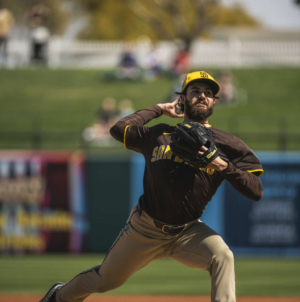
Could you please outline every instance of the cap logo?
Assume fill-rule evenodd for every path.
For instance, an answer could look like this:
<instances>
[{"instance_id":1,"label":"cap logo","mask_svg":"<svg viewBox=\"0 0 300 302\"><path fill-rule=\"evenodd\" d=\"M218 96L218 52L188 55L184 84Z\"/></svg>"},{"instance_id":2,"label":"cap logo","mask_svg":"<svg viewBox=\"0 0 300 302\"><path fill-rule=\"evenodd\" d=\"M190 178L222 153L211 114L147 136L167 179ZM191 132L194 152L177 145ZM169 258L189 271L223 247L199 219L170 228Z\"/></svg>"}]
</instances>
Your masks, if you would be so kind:
<instances>
[{"instance_id":1,"label":"cap logo","mask_svg":"<svg viewBox=\"0 0 300 302\"><path fill-rule=\"evenodd\" d=\"M204 72L200 72L200 77L203 78L208 78L208 74Z\"/></svg>"}]
</instances>

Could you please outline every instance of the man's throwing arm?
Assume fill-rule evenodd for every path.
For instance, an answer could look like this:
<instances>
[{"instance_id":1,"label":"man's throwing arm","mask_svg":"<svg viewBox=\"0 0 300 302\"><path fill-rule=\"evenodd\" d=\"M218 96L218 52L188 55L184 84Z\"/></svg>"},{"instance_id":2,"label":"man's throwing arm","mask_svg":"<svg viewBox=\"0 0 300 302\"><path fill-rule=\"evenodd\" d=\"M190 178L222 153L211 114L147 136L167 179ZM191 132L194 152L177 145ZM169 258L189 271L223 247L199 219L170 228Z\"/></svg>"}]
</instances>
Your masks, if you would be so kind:
<instances>
[{"instance_id":1,"label":"man's throwing arm","mask_svg":"<svg viewBox=\"0 0 300 302\"><path fill-rule=\"evenodd\" d=\"M141 153L141 148L144 142L146 141L150 134L149 127L142 127L153 119L162 116L162 109L157 105L154 106L150 107L136 112L123 118L116 123L110 130L110 134L117 140L123 143L124 147Z\"/></svg>"}]
</instances>

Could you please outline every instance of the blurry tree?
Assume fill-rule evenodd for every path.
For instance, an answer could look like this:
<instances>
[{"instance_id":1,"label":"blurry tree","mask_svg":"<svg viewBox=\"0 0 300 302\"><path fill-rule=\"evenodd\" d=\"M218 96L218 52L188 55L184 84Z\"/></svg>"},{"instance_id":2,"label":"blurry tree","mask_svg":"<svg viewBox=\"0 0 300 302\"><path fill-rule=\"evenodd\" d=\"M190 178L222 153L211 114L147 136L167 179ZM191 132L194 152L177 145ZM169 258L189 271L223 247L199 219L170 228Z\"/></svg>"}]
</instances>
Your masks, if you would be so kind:
<instances>
[{"instance_id":1,"label":"blurry tree","mask_svg":"<svg viewBox=\"0 0 300 302\"><path fill-rule=\"evenodd\" d=\"M117 0L76 0L83 8L89 12L91 19L90 25L82 34L82 38L93 39L124 39L126 40L135 39L142 35L146 35L154 40L158 39L169 40L178 38L185 41L188 46L193 39L205 35L210 28L215 25L250 26L255 26L259 23L254 19L240 6L227 7L220 4L218 0L125 0L121 1Z\"/></svg>"},{"instance_id":2,"label":"blurry tree","mask_svg":"<svg viewBox=\"0 0 300 302\"><path fill-rule=\"evenodd\" d=\"M67 15L65 11L64 13L63 6L65 0L0 0L1 3L7 8L12 11L17 21L17 25L24 26L24 17L27 11L32 7L37 4L43 4L48 7L52 11L48 19L47 24L52 34L60 34L64 31L67 21Z\"/></svg>"}]
</instances>

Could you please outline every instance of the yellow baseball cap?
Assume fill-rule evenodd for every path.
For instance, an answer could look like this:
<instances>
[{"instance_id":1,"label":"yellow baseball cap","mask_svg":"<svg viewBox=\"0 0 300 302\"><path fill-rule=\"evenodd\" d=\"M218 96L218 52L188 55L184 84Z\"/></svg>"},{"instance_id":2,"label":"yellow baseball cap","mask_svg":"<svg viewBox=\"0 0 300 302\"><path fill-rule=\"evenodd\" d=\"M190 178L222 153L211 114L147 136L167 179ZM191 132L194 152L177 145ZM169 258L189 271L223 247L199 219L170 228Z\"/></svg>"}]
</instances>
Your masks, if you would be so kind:
<instances>
[{"instance_id":1,"label":"yellow baseball cap","mask_svg":"<svg viewBox=\"0 0 300 302\"><path fill-rule=\"evenodd\" d=\"M214 95L215 95L219 92L220 88L220 86L218 82L214 80L214 78L210 75L204 71L197 71L195 72L194 72L187 74L185 81L183 83L181 92L183 93L186 89L189 84L193 82L198 81L206 83L211 87Z\"/></svg>"}]
</instances>

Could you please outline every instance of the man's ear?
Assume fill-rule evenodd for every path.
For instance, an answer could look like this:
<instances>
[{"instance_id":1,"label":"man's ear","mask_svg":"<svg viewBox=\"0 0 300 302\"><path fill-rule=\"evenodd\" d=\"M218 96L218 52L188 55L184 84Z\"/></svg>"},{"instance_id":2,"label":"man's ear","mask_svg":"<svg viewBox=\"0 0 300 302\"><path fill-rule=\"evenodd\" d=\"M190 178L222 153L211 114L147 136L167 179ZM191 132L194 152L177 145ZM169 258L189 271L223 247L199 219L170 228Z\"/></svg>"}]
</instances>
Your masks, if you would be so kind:
<instances>
[{"instance_id":1,"label":"man's ear","mask_svg":"<svg viewBox=\"0 0 300 302\"><path fill-rule=\"evenodd\" d=\"M185 104L186 100L186 96L182 94L180 98L182 104Z\"/></svg>"}]
</instances>

